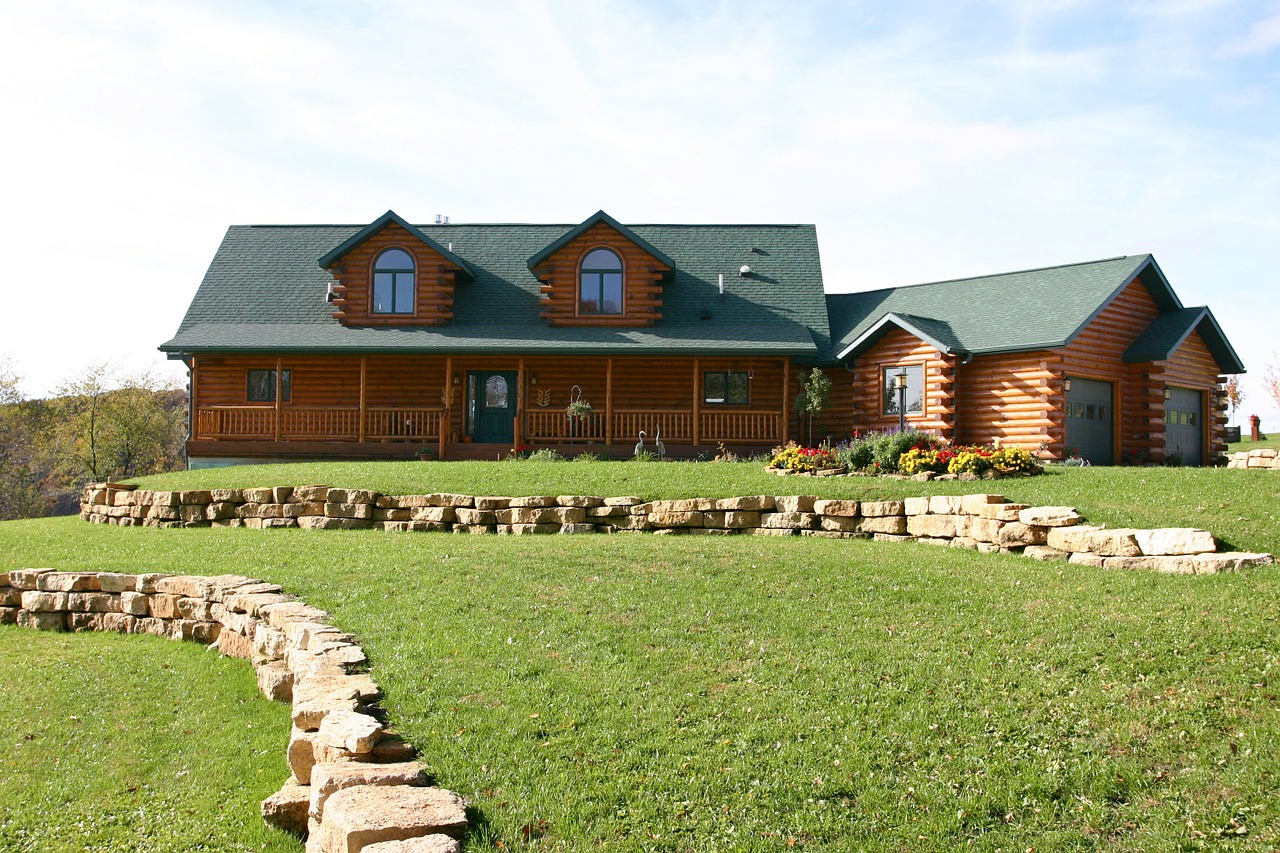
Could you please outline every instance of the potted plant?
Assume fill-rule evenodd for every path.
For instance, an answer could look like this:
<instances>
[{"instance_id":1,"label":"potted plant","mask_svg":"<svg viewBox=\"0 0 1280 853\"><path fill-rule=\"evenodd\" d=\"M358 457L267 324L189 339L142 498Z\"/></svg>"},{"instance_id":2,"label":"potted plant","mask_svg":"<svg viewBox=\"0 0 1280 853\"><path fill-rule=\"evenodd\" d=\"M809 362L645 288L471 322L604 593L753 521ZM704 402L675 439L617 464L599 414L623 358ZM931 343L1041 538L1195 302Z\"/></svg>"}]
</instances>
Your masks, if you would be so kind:
<instances>
[{"instance_id":1,"label":"potted plant","mask_svg":"<svg viewBox=\"0 0 1280 853\"><path fill-rule=\"evenodd\" d=\"M434 459L436 455L436 448L429 445L424 445L416 451L416 456L418 460L422 461Z\"/></svg>"}]
</instances>

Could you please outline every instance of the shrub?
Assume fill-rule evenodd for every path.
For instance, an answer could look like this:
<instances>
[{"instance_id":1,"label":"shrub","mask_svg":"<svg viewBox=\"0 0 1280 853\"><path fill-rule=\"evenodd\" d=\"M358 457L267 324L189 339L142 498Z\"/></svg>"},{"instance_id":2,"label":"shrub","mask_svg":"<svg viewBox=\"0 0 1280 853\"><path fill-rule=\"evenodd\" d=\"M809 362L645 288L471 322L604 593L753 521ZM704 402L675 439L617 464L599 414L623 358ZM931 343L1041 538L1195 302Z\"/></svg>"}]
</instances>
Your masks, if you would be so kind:
<instances>
[{"instance_id":1,"label":"shrub","mask_svg":"<svg viewBox=\"0 0 1280 853\"><path fill-rule=\"evenodd\" d=\"M930 434L916 430L907 430L902 432L884 433L871 439L873 451L873 462L880 472L898 472L900 458L914 447L931 448L940 445L940 439Z\"/></svg>"},{"instance_id":2,"label":"shrub","mask_svg":"<svg viewBox=\"0 0 1280 853\"><path fill-rule=\"evenodd\" d=\"M540 448L530 453L527 457L530 461L537 461L552 462L565 461L565 457L561 454L552 448Z\"/></svg>"}]
</instances>

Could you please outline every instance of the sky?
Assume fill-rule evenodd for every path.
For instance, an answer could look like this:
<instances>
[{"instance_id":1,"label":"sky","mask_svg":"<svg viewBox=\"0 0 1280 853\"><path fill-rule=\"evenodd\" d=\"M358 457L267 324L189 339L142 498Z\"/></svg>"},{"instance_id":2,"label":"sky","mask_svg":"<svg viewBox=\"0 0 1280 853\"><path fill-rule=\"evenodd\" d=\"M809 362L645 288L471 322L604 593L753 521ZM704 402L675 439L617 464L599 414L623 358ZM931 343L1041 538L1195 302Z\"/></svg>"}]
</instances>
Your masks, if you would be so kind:
<instances>
[{"instance_id":1,"label":"sky","mask_svg":"<svg viewBox=\"0 0 1280 853\"><path fill-rule=\"evenodd\" d=\"M182 379L182 369L155 349L173 335L228 225L256 223L368 223L390 208L411 221L578 223L600 208L624 223L815 223L828 292L853 291L1152 252L1185 305L1209 305L1247 367L1240 421L1255 412L1280 433L1280 410L1259 381L1280 352L1280 0L1037 0L858 2L643 2L528 0L459 3L212 0L7 0L0 9L0 98L5 114L0 212L6 275L0 290L0 359L8 358L29 396L45 396L92 362Z\"/></svg>"}]
</instances>

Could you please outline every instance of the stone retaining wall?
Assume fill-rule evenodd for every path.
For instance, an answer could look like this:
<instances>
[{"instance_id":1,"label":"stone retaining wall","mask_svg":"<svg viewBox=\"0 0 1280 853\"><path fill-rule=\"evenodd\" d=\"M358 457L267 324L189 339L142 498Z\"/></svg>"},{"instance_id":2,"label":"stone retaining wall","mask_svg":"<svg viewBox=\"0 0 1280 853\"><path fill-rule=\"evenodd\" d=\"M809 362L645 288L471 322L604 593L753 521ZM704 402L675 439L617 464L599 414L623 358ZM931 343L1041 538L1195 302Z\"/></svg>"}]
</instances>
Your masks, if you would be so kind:
<instances>
[{"instance_id":1,"label":"stone retaining wall","mask_svg":"<svg viewBox=\"0 0 1280 853\"><path fill-rule=\"evenodd\" d=\"M86 488L81 516L89 522L168 527L299 527L313 529L369 529L515 535L610 533L641 530L664 535L796 535L903 542L911 541L991 552L1020 553L1039 559L1063 559L1081 565L1203 574L1273 563L1271 555L1221 551L1208 531L1186 528L1149 530L1115 529L1084 525L1079 514L1070 507L1034 507L1009 502L1001 495L932 496L883 501L829 500L811 496L756 495L731 498L645 501L637 497L564 496L497 497L453 494L385 495L367 490L307 486L217 490L153 491L104 482Z\"/></svg>"},{"instance_id":2,"label":"stone retaining wall","mask_svg":"<svg viewBox=\"0 0 1280 853\"><path fill-rule=\"evenodd\" d=\"M455 793L429 785L412 747L385 726L385 714L376 705L380 689L365 669L365 653L352 637L331 625L329 614L282 592L280 586L232 574L215 577L56 571L39 567L0 573L0 622L44 630L99 631L146 634L205 643L226 655L252 660L260 688L269 699L292 702L293 725L287 753L291 776L282 789L263 803L263 817L270 823L307 837L307 853L425 853L455 853L460 848L454 837L466 829L465 802Z\"/></svg>"},{"instance_id":3,"label":"stone retaining wall","mask_svg":"<svg viewBox=\"0 0 1280 853\"><path fill-rule=\"evenodd\" d=\"M1247 468L1254 469L1280 469L1280 451L1270 448L1259 448L1246 451L1239 451L1230 455L1227 467L1241 469Z\"/></svg>"}]
</instances>

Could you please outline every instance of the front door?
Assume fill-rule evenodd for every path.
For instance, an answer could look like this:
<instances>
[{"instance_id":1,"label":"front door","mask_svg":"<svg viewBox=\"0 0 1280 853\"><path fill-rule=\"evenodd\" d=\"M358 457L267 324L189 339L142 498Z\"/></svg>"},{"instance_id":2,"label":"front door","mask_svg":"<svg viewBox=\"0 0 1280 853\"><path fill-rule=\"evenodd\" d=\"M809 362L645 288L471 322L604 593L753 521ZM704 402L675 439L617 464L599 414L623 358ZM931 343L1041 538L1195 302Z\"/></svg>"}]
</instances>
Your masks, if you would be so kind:
<instances>
[{"instance_id":1,"label":"front door","mask_svg":"<svg viewBox=\"0 0 1280 853\"><path fill-rule=\"evenodd\" d=\"M517 373L511 372L474 371L468 374L468 411L470 416L471 434L477 443L504 443L510 445L514 439L514 422L517 405Z\"/></svg>"},{"instance_id":2,"label":"front door","mask_svg":"<svg viewBox=\"0 0 1280 853\"><path fill-rule=\"evenodd\" d=\"M1165 462L1191 466L1203 465L1203 392L1188 388L1170 387L1168 397L1165 402Z\"/></svg>"},{"instance_id":3,"label":"front door","mask_svg":"<svg viewBox=\"0 0 1280 853\"><path fill-rule=\"evenodd\" d=\"M1066 444L1092 465L1113 465L1113 438L1112 383L1071 377L1071 388L1066 393Z\"/></svg>"}]
</instances>

